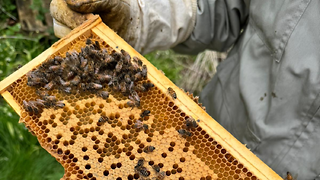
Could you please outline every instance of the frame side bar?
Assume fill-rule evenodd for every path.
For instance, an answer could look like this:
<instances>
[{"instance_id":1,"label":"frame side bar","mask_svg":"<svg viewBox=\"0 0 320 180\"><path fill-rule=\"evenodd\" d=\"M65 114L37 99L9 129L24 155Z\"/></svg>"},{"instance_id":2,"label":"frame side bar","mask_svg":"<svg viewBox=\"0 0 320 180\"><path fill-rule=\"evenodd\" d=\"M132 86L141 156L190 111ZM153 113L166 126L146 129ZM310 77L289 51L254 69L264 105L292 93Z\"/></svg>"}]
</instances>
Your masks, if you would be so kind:
<instances>
[{"instance_id":1,"label":"frame side bar","mask_svg":"<svg viewBox=\"0 0 320 180\"><path fill-rule=\"evenodd\" d=\"M3 97L15 111L20 117L21 114L21 109L17 102L16 102L14 98L8 91L5 91L2 93L1 94Z\"/></svg>"}]
</instances>

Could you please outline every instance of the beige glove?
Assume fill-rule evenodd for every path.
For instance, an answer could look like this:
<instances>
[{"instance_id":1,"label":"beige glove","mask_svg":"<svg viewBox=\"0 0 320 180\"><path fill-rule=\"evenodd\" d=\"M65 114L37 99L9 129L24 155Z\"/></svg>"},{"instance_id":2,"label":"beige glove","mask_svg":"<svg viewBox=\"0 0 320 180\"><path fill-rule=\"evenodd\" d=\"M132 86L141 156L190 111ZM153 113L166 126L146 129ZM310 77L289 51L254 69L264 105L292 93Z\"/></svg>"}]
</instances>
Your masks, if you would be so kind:
<instances>
[{"instance_id":1,"label":"beige glove","mask_svg":"<svg viewBox=\"0 0 320 180\"><path fill-rule=\"evenodd\" d=\"M71 29L76 27L86 20L86 16L82 13L98 13L106 25L107 25L112 29L138 51L141 53L146 53L158 49L168 49L186 40L190 36L195 24L196 4L196 0L115 0L52 0L50 8L50 12L54 19L54 30L57 37L62 37L69 33Z\"/></svg>"}]
</instances>

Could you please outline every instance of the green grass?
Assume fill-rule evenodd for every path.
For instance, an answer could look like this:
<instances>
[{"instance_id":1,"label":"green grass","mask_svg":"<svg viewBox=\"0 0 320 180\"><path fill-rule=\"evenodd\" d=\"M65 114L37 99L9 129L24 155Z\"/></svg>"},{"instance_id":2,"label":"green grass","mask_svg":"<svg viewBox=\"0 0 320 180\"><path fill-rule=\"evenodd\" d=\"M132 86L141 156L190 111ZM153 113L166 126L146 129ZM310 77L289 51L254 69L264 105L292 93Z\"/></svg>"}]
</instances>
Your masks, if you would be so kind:
<instances>
[{"instance_id":1,"label":"green grass","mask_svg":"<svg viewBox=\"0 0 320 180\"><path fill-rule=\"evenodd\" d=\"M144 55L146 59L147 59L156 67L160 70L163 71L168 78L175 83L179 82L180 81L182 77L180 72L186 68L181 64L185 63L189 63L193 61L193 58L189 56L177 54L170 50L166 50L168 51L158 51Z\"/></svg>"},{"instance_id":2,"label":"green grass","mask_svg":"<svg viewBox=\"0 0 320 180\"><path fill-rule=\"evenodd\" d=\"M0 176L0 180L53 180L60 179L63 175L64 171L61 165L48 153L39 145L37 138L27 131L23 124L18 123L19 117L9 105L0 96ZM13 25L6 24L10 17L18 18L14 0L2 0L0 3L0 81L9 75L21 66L25 64L34 58L46 49L57 40L50 32L45 34L30 33L22 32L20 22ZM7 13L2 13L4 9Z\"/></svg>"},{"instance_id":3,"label":"green grass","mask_svg":"<svg viewBox=\"0 0 320 180\"><path fill-rule=\"evenodd\" d=\"M1 174L0 179L7 180L23 180L23 179L27 180L42 179L51 180L60 179L63 175L63 169L61 165L50 155L43 149L40 146L36 138L32 135L28 131L23 124L18 123L19 116L11 112L11 110L7 105L3 105L1 108L2 115L0 119L0 165L1 163L0 170Z\"/></svg>"}]
</instances>

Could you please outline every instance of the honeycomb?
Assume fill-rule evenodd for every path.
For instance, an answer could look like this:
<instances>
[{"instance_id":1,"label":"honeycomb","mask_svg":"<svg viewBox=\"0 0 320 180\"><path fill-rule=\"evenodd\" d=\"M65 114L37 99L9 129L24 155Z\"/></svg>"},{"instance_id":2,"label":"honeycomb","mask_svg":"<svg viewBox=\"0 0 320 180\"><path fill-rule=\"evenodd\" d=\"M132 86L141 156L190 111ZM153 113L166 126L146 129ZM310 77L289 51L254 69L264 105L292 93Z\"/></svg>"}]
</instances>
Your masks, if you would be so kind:
<instances>
[{"instance_id":1,"label":"honeycomb","mask_svg":"<svg viewBox=\"0 0 320 180\"><path fill-rule=\"evenodd\" d=\"M52 155L63 166L65 173L62 179L68 180L75 179L85 179L96 180L101 179L124 180L142 179L159 180L164 179L187 180L208 180L213 179L230 180L234 179L245 180L256 180L260 178L249 169L244 163L237 159L201 126L201 119L197 121L198 127L186 128L186 120L192 117L177 105L178 96L175 100L169 93L158 86L159 82L149 78L141 82L150 82L155 85L146 92L138 92L140 99L140 107L128 107L128 98L122 94L114 91L108 86L104 89L110 93L109 98L104 99L91 92L75 92L68 94L55 89L49 91L49 94L54 96L66 105L62 108L46 108L36 115L27 111L23 107L23 101L34 101L39 98L34 87L27 86L27 76L23 75L6 88L20 108L20 122L25 124L29 131L37 137L40 145ZM45 59L50 59L59 56L65 57L66 52L76 51L80 52L85 45L86 39L89 38L100 43L101 47L106 48L108 52L115 51L121 52L118 47L111 47L107 42L92 31L88 31L68 42L69 43ZM181 129L191 131L191 136L183 135L177 132ZM140 121L149 128L137 128L135 124ZM143 158L143 171L136 168ZM146 110L150 110L150 114L143 117L139 116ZM100 117L108 117L106 122L99 122ZM198 103L198 99L187 93L188 96ZM150 146L155 148L150 150Z\"/></svg>"}]
</instances>

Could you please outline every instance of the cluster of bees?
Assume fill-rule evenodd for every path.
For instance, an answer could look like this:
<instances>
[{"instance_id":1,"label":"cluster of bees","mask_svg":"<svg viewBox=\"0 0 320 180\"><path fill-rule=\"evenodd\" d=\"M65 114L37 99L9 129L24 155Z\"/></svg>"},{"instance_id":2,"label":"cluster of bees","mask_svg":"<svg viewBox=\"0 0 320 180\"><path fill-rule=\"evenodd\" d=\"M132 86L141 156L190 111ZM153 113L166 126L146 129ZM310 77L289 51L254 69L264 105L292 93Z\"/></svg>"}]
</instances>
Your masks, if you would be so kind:
<instances>
[{"instance_id":1,"label":"cluster of bees","mask_svg":"<svg viewBox=\"0 0 320 180\"><path fill-rule=\"evenodd\" d=\"M147 78L147 66L143 64L139 58L133 57L133 62L131 61L131 57L124 49L120 52L113 51L110 55L106 49L102 49L98 41L93 42L89 39L86 40L86 46L82 48L80 53L74 51L66 53L66 57L57 56L45 62L36 69L27 74L28 82L27 84L38 89L40 88L44 89L44 93L53 89L57 89L65 93L75 93L87 91L94 93L99 97L106 99L109 97L109 92L102 89L107 85L116 92L120 92L124 95L129 97L128 106L133 107L140 107L140 98L137 92L143 92L155 86L150 82L137 83ZM35 101L24 102L24 108L30 112L39 113L39 108L62 107L65 105L61 102L57 101L51 96L39 96L42 98Z\"/></svg>"}]
</instances>

